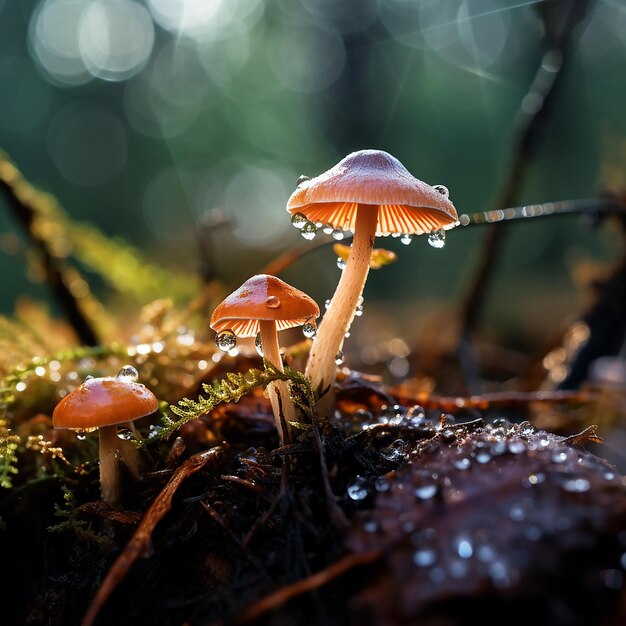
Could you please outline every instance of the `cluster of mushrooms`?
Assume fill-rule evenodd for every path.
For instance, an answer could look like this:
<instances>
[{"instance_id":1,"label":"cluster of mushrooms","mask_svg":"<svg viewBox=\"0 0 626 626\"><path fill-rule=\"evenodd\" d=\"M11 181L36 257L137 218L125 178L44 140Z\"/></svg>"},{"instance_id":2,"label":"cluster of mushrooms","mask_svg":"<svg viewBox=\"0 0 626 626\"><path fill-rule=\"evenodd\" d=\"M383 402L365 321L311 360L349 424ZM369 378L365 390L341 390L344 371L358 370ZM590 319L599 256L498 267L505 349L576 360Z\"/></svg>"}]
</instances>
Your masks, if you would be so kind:
<instances>
[{"instance_id":1,"label":"cluster of mushrooms","mask_svg":"<svg viewBox=\"0 0 626 626\"><path fill-rule=\"evenodd\" d=\"M320 223L336 232L351 231L354 235L350 252L335 292L316 333L314 320L319 316L319 307L309 296L274 276L258 275L248 280L222 302L213 313L209 326L217 332L216 342L220 349L227 351L235 347L236 338L256 337L257 346L267 361L282 372L283 367L277 335L278 331L302 325L305 336L314 337L304 373L317 391L329 389L320 399L317 407L320 415L328 416L334 408L333 386L337 367L336 356L340 351L357 309L369 270L375 236L398 234L409 240L413 235L440 233L457 225L458 216L445 187L429 185L413 177L398 160L386 152L375 150L362 150L349 155L323 174L311 179L302 176L287 205L293 224L311 234ZM83 430L99 429L101 494L103 500L114 507L120 500L119 459L136 475L140 470L138 454L131 443L118 437L117 426L154 412L159 404L152 393L136 381L136 374L122 371L116 378L96 378L88 380L63 399L53 412L53 426ZM284 381L270 383L268 391L281 443L285 438L282 425L297 420L297 412ZM279 419L281 407L284 420Z\"/></svg>"}]
</instances>

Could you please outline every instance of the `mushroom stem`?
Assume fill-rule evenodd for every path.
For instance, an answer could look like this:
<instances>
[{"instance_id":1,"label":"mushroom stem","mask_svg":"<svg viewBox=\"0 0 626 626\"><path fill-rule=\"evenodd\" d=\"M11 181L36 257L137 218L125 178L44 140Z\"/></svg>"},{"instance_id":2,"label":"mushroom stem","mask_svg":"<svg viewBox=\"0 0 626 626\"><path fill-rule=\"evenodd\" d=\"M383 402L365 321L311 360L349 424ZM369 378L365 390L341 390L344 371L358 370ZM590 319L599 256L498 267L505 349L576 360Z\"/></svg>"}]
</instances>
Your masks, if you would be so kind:
<instances>
[{"instance_id":1,"label":"mushroom stem","mask_svg":"<svg viewBox=\"0 0 626 626\"><path fill-rule=\"evenodd\" d=\"M117 436L117 427L114 425L99 427L99 456L101 496L103 501L113 507L119 504L120 496L120 469L116 454L120 440Z\"/></svg>"},{"instance_id":2,"label":"mushroom stem","mask_svg":"<svg viewBox=\"0 0 626 626\"><path fill-rule=\"evenodd\" d=\"M305 372L310 379L315 390L322 389L330 385L328 393L322 397L318 405L319 414L329 415L334 405L334 393L333 386L337 367L335 357L340 351L355 314L358 301L364 287L369 270L369 262L376 234L378 206L359 204L356 213L352 249L328 309L321 322L311 349Z\"/></svg>"},{"instance_id":3,"label":"mushroom stem","mask_svg":"<svg viewBox=\"0 0 626 626\"><path fill-rule=\"evenodd\" d=\"M284 442L286 433L283 432L280 416L278 397L276 390L280 393L283 414L286 422L296 421L296 410L290 395L287 383L283 381L276 381L269 384L267 388L274 415L277 428L281 442ZM280 354L275 320L259 320L261 341L264 358L277 368L280 372L284 371Z\"/></svg>"},{"instance_id":4,"label":"mushroom stem","mask_svg":"<svg viewBox=\"0 0 626 626\"><path fill-rule=\"evenodd\" d=\"M131 441L121 440L117 436L117 448L119 451L121 459L135 479L139 479L141 476L141 458L137 449Z\"/></svg>"}]
</instances>

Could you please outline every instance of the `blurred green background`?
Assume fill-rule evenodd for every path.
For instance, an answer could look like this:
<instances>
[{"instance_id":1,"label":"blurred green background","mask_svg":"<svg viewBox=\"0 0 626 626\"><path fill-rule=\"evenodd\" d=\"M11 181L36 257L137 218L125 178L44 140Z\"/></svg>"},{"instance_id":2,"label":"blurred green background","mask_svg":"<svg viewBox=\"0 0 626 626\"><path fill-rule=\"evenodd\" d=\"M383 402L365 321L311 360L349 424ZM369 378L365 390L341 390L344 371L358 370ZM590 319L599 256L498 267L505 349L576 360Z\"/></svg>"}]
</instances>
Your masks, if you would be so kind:
<instances>
[{"instance_id":1,"label":"blurred green background","mask_svg":"<svg viewBox=\"0 0 626 626\"><path fill-rule=\"evenodd\" d=\"M216 275L235 287L282 251L304 242L289 224L285 204L300 174L317 175L354 149L379 148L394 154L418 179L447 186L460 214L490 209L511 160L515 118L544 52L545 28L542 11L576 2L479 0L0 0L0 144L33 183L55 194L74 220L92 223L108 235L122 235L164 266L195 271L198 266L197 241L200 236L215 248ZM518 204L594 196L608 186L619 189L626 160L626 1L596 0L577 27L553 107ZM573 217L514 225L495 282L485 322L543 334L582 305L571 277L572 264L587 256L606 260L616 251L616 239L608 229L592 232ZM455 306L469 278L487 227L450 231L445 250L434 250L420 237L408 248L391 239L378 242L400 253L399 263L372 274L366 293L367 302L405 304L405 315L393 315L396 324L410 323L412 312ZM23 255L9 234L17 229L5 210L0 210L2 237L0 311L9 313L20 293L47 298L46 287L29 280ZM323 303L333 292L338 277L332 252L324 248L293 266L285 277ZM229 218L231 226L211 228L211 222Z\"/></svg>"}]
</instances>

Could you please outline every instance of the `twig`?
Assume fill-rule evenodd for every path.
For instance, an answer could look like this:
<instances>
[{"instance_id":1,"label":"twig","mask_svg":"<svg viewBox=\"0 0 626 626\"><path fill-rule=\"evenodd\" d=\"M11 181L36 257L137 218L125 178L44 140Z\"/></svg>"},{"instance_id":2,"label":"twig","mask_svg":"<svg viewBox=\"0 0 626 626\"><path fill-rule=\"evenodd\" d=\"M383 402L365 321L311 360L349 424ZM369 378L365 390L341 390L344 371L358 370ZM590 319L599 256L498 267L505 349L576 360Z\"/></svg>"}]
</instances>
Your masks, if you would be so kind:
<instances>
[{"instance_id":1,"label":"twig","mask_svg":"<svg viewBox=\"0 0 626 626\"><path fill-rule=\"evenodd\" d=\"M320 236L316 241L304 243L299 245L294 248L283 253L266 265L259 273L274 275L279 275L294 263L303 257L325 246L336 242L331 236ZM344 241L348 241L351 239L347 237Z\"/></svg>"},{"instance_id":2,"label":"twig","mask_svg":"<svg viewBox=\"0 0 626 626\"><path fill-rule=\"evenodd\" d=\"M295 597L315 590L325 585L355 568L373 563L382 556L382 551L374 550L369 552L348 555L330 566L304 579L283 587L256 602L234 619L235 625L254 621L264 614L278 609Z\"/></svg>"},{"instance_id":3,"label":"twig","mask_svg":"<svg viewBox=\"0 0 626 626\"><path fill-rule=\"evenodd\" d=\"M592 391L538 391L534 392L502 392L461 397L429 395L428 394L411 396L405 396L399 393L397 397L401 402L414 402L426 409L440 409L448 412L471 409L487 409L497 407L526 406L530 403L563 404L585 404L598 400L599 394Z\"/></svg>"},{"instance_id":4,"label":"twig","mask_svg":"<svg viewBox=\"0 0 626 626\"><path fill-rule=\"evenodd\" d=\"M568 50L574 28L584 16L589 0L579 0L568 4L569 11L565 18L560 34L552 37L551 43L543 56L538 70L526 96L522 100L517 119L517 129L513 161L496 202L494 204L497 209L513 205L520 192L529 166L537 150L541 127L545 123L566 63ZM462 305L461 318L461 338L468 338L477 326L488 289L504 244L505 229L503 224L497 224L487 235L476 270Z\"/></svg>"},{"instance_id":5,"label":"twig","mask_svg":"<svg viewBox=\"0 0 626 626\"><path fill-rule=\"evenodd\" d=\"M221 460L224 454L224 449L221 445L190 457L176 470L168 482L150 506L129 542L108 571L81 622L82 626L91 626L111 594L117 586L121 583L136 560L146 553L150 543L153 530L159 522L171 508L173 496L184 480L201 469L210 461L216 464Z\"/></svg>"},{"instance_id":6,"label":"twig","mask_svg":"<svg viewBox=\"0 0 626 626\"><path fill-rule=\"evenodd\" d=\"M63 258L54 254L44 236L38 232L34 226L38 211L33 198L38 197L38 192L26 182L17 168L0 153L0 192L5 195L9 207L14 217L22 226L26 232L32 244L40 253L48 282L52 289L54 294L81 343L88 346L96 346L100 344L99 338L81 309L79 302L70 289L67 274L67 268Z\"/></svg>"}]
</instances>

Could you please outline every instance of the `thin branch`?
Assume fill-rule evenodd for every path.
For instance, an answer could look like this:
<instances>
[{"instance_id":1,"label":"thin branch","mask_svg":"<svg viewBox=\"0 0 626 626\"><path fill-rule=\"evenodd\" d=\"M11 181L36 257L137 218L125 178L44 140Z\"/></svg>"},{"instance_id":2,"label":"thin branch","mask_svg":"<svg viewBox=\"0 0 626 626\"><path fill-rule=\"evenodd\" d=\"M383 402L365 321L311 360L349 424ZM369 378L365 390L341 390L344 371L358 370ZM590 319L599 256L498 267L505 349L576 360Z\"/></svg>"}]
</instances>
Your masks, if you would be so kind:
<instances>
[{"instance_id":1,"label":"thin branch","mask_svg":"<svg viewBox=\"0 0 626 626\"><path fill-rule=\"evenodd\" d=\"M201 469L210 461L214 464L219 463L225 451L222 445L209 450L196 454L185 461L173 474L168 482L150 506L129 542L108 571L82 620L81 626L91 626L114 590L121 583L136 560L146 553L151 540L152 533L157 524L171 508L173 496L184 480Z\"/></svg>"},{"instance_id":2,"label":"thin branch","mask_svg":"<svg viewBox=\"0 0 626 626\"><path fill-rule=\"evenodd\" d=\"M304 579L283 587L256 602L234 619L234 623L239 624L252 622L268 612L277 610L293 598L313 591L331 582L335 579L358 567L370 564L381 558L383 552L376 550L358 554L351 554L336 562L327 568L316 573Z\"/></svg>"},{"instance_id":3,"label":"thin branch","mask_svg":"<svg viewBox=\"0 0 626 626\"><path fill-rule=\"evenodd\" d=\"M551 39L527 94L522 100L517 118L517 128L513 160L501 190L494 205L498 209L514 204L521 190L530 165L537 151L542 129L547 119L566 65L574 28L582 20L587 8L588 0L578 0L567 5L568 12L558 34L554 35L556 15L546 15L546 29ZM505 241L505 228L503 224L497 224L486 236L477 268L468 290L462 306L461 319L461 337L466 340L478 325L485 299ZM554 19L554 23L549 22L548 18Z\"/></svg>"},{"instance_id":4,"label":"thin branch","mask_svg":"<svg viewBox=\"0 0 626 626\"><path fill-rule=\"evenodd\" d=\"M48 282L52 289L54 294L81 343L88 346L98 346L100 341L95 331L81 309L79 302L69 286L68 271L64 258L54 254L50 247L49 243L42 234L37 231L35 224L38 212L35 202L39 196L37 191L26 182L17 168L0 154L0 193L4 195L8 206L17 222L21 224L28 236L31 243L40 253Z\"/></svg>"}]
</instances>

